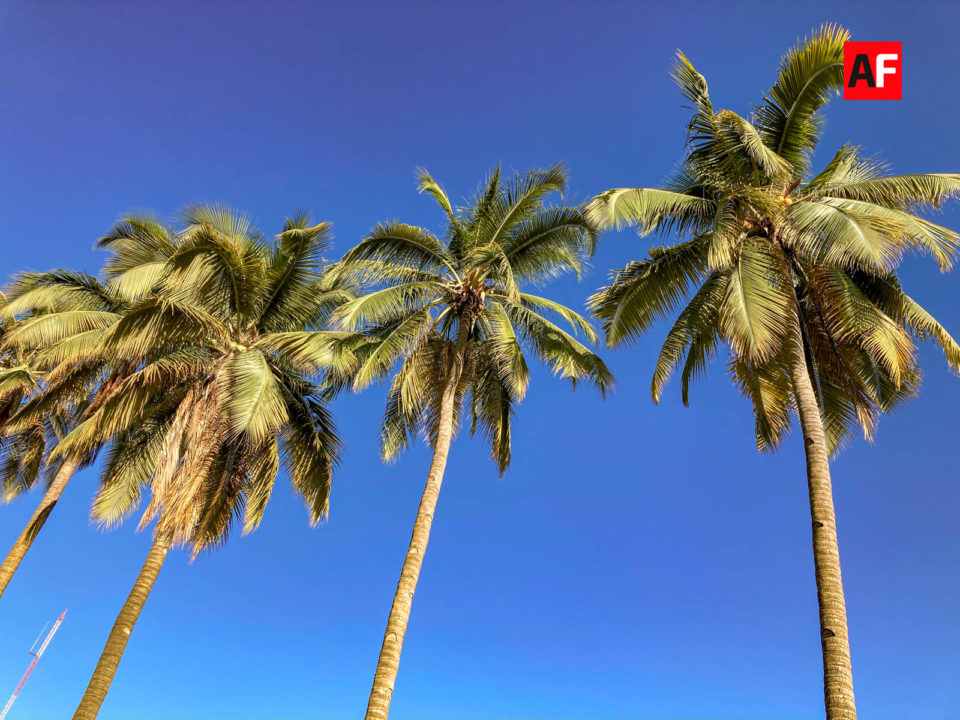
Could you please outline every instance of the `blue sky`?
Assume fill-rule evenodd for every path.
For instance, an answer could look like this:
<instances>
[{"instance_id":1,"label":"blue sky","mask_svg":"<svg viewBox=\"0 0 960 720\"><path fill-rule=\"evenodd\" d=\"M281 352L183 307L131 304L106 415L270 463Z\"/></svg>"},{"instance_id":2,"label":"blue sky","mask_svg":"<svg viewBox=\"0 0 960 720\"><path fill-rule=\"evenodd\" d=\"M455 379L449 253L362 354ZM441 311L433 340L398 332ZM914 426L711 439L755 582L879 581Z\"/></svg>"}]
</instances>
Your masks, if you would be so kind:
<instances>
[{"instance_id":1,"label":"blue sky","mask_svg":"<svg viewBox=\"0 0 960 720\"><path fill-rule=\"evenodd\" d=\"M958 5L954 2L882 3L534 2L440 3L29 3L0 3L0 274L66 265L96 271L102 258L91 246L123 212L145 208L167 216L190 202L219 200L249 211L268 233L299 208L335 224L337 256L383 218L439 227L442 219L433 202L415 193L414 169L424 165L460 199L497 163L516 171L566 161L576 201L613 186L656 184L680 159L686 112L668 77L673 52L681 47L707 77L715 105L746 113L772 81L781 52L822 21L841 21L860 40L901 40L905 56L902 102L832 102L820 164L848 139L885 158L897 172L958 171ZM821 668L802 447L795 434L774 457L756 453L749 410L716 365L683 409L676 385L658 407L648 399L651 366L666 327L658 326L641 345L605 354L619 381L605 402L586 387L575 392L539 370L515 424L513 467L500 481L483 445L463 435L455 442L405 645L392 718L797 718L822 716ZM335 404L348 451L335 483L330 523L313 530L282 476L261 530L191 564L183 552L172 553L129 644L101 718L345 718L360 717L430 457L421 446L388 468L379 462L376 443L383 388ZM858 702L861 718L956 718L960 709L959 385L937 349L921 351L926 377L921 397L882 421L875 446L858 440L834 465L834 482ZM65 623L14 707L9 719L67 717L73 710L149 545L131 524L106 535L87 522L96 473L87 470L73 481L0 604L0 703L18 680L36 632L69 605ZM942 277L929 259L910 259L901 267L905 286L956 335L960 332L957 271ZM612 268L644 255L650 241L625 232L604 237L591 275L554 284L552 294L578 308ZM11 544L39 497L36 493L0 510L0 547ZM956 205L940 221L958 227Z\"/></svg>"}]
</instances>

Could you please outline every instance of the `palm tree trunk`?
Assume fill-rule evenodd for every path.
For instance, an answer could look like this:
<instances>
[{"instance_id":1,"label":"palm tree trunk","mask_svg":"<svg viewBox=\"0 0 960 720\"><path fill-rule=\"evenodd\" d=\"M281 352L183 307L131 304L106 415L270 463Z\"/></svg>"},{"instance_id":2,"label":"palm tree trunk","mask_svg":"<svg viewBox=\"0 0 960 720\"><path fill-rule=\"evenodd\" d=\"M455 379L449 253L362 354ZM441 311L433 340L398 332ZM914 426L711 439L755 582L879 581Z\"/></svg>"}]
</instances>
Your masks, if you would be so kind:
<instances>
[{"instance_id":1,"label":"palm tree trunk","mask_svg":"<svg viewBox=\"0 0 960 720\"><path fill-rule=\"evenodd\" d=\"M827 720L855 720L856 714L852 678L852 666L838 546L828 451L820 411L807 365L802 337L799 332L792 360L792 382L804 441L812 526L813 545L823 663L825 707Z\"/></svg>"},{"instance_id":2,"label":"palm tree trunk","mask_svg":"<svg viewBox=\"0 0 960 720\"><path fill-rule=\"evenodd\" d=\"M32 515L24 529L18 537L0 567L0 598L2 596L22 560L62 494L68 482L80 462L72 458L65 459L45 493L40 503Z\"/></svg>"},{"instance_id":3,"label":"palm tree trunk","mask_svg":"<svg viewBox=\"0 0 960 720\"><path fill-rule=\"evenodd\" d=\"M433 457L402 570L391 608L364 720L386 720L398 671L402 646L411 611L412 603L430 533L454 430L456 389L462 372L464 349L469 329L462 321L450 370L442 392L438 430Z\"/></svg>"},{"instance_id":4,"label":"palm tree trunk","mask_svg":"<svg viewBox=\"0 0 960 720\"><path fill-rule=\"evenodd\" d=\"M109 689L132 631L162 567L170 546L169 540L161 536L154 541L135 583L116 620L85 692L73 716L73 720L95 720Z\"/></svg>"}]
</instances>

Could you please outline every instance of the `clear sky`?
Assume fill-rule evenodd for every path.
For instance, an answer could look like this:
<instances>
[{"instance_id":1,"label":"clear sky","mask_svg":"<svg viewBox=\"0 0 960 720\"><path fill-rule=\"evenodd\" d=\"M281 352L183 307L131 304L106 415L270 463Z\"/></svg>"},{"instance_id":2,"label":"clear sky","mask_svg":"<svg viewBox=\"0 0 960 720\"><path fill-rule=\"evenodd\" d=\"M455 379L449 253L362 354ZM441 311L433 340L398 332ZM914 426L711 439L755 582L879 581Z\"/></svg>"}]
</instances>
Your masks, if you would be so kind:
<instances>
[{"instance_id":1,"label":"clear sky","mask_svg":"<svg viewBox=\"0 0 960 720\"><path fill-rule=\"evenodd\" d=\"M148 209L167 216L192 201L223 201L251 212L268 233L299 208L335 224L337 257L382 218L441 227L435 203L415 192L414 169L424 165L459 199L499 162L512 171L566 161L576 201L613 186L657 184L679 161L687 113L668 77L673 52L681 47L707 77L715 105L746 113L773 81L780 54L821 21L841 21L860 40L902 40L904 73L902 102L832 102L819 164L848 139L885 158L898 173L960 170L959 8L955 1L905 3L517 2L456 3L4 2L0 10L0 275L67 265L96 272L102 259L92 245L127 210ZM718 366L692 391L692 407L683 409L676 384L659 407L648 398L651 367L666 326L658 326L643 344L606 354L619 386L605 402L587 387L575 392L539 370L515 424L513 467L501 481L480 442L455 441L404 650L392 716L396 718L799 718L823 716L820 648L802 448L796 433L774 457L755 451L750 412ZM313 530L282 476L261 530L191 564L183 552L172 553L140 618L101 718L359 718L430 458L421 446L388 468L379 462L375 436L385 391L377 389L335 403L348 451L335 483L330 522ZM936 347L921 351L926 374L922 396L882 421L875 446L858 441L832 466L857 696L862 718L956 718L960 712L960 453L960 384ZM149 546L133 525L105 535L87 522L97 473L89 469L75 478L0 604L0 704L28 664L27 650L43 624L70 606L65 622L8 718L69 717ZM942 277L928 258L903 264L904 285L956 335L960 332L957 271ZM577 308L614 268L645 254L650 241L625 232L604 237L591 275L555 284L550 292ZM0 510L0 549L5 552L39 499L36 493ZM939 221L958 227L955 205Z\"/></svg>"}]
</instances>

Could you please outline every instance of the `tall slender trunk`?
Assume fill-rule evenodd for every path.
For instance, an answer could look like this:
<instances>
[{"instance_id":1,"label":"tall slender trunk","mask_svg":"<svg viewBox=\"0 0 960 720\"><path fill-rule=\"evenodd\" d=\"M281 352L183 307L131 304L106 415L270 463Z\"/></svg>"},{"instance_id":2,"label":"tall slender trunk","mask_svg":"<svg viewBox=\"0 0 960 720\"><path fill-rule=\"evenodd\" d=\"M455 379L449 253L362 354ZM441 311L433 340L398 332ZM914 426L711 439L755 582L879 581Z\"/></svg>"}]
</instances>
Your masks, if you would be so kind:
<instances>
[{"instance_id":1,"label":"tall slender trunk","mask_svg":"<svg viewBox=\"0 0 960 720\"><path fill-rule=\"evenodd\" d=\"M79 461L72 458L66 458L57 472L53 480L45 492L41 501L7 555L0 567L0 596L2 596L18 567L61 496L68 482L77 468Z\"/></svg>"},{"instance_id":2,"label":"tall slender trunk","mask_svg":"<svg viewBox=\"0 0 960 720\"><path fill-rule=\"evenodd\" d=\"M117 618L84 694L73 716L73 720L95 720L110 687L132 631L162 567L170 546L169 540L162 536L155 539L134 585Z\"/></svg>"},{"instance_id":3,"label":"tall slender trunk","mask_svg":"<svg viewBox=\"0 0 960 720\"><path fill-rule=\"evenodd\" d=\"M400 657L413 599L429 537L451 443L455 421L455 397L463 366L464 350L469 329L465 323L461 323L450 370L442 392L438 430L433 457L402 570L389 615L364 720L386 720L399 667Z\"/></svg>"},{"instance_id":4,"label":"tall slender trunk","mask_svg":"<svg viewBox=\"0 0 960 720\"><path fill-rule=\"evenodd\" d=\"M812 526L813 548L819 612L823 667L826 716L828 720L855 720L856 714L852 678L852 666L838 546L828 451L819 407L807 366L803 341L799 329L792 360L792 381L804 442Z\"/></svg>"}]
</instances>

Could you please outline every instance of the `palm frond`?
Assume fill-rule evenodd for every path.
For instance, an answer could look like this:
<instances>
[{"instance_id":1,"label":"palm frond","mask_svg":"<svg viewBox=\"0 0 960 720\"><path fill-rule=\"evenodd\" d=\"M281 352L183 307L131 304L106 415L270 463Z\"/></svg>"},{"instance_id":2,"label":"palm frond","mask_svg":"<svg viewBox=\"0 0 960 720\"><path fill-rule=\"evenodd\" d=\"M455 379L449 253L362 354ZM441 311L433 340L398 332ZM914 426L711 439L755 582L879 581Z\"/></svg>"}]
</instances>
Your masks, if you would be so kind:
<instances>
[{"instance_id":1,"label":"palm frond","mask_svg":"<svg viewBox=\"0 0 960 720\"><path fill-rule=\"evenodd\" d=\"M317 280L321 275L323 263L322 253L331 246L332 225L327 222L308 227L306 216L302 215L286 222L282 231L277 237L266 273L267 292L265 300L258 311L258 323L265 331L280 331L304 325L313 320L316 314L316 297L319 289Z\"/></svg>"},{"instance_id":2,"label":"palm frond","mask_svg":"<svg viewBox=\"0 0 960 720\"><path fill-rule=\"evenodd\" d=\"M785 331L793 316L795 303L792 277L781 253L760 241L749 239L742 245L739 257L730 271L725 294L720 311L720 328L739 356L754 362L763 362L780 348Z\"/></svg>"},{"instance_id":3,"label":"palm frond","mask_svg":"<svg viewBox=\"0 0 960 720\"><path fill-rule=\"evenodd\" d=\"M658 232L682 234L687 231L696 233L702 230L713 216L715 209L714 203L709 199L688 194L652 188L616 188L597 195L587 206L587 217L600 229L616 229L636 225L642 235Z\"/></svg>"},{"instance_id":4,"label":"palm frond","mask_svg":"<svg viewBox=\"0 0 960 720\"><path fill-rule=\"evenodd\" d=\"M651 249L649 259L641 262L632 262L623 269L612 274L611 283L589 298L587 307L599 319L608 347L636 340L657 320L674 311L685 297L690 287L704 276L706 259L706 244L701 237L670 247Z\"/></svg>"},{"instance_id":5,"label":"palm frond","mask_svg":"<svg viewBox=\"0 0 960 720\"><path fill-rule=\"evenodd\" d=\"M239 351L225 359L218 374L219 405L223 410L230 435L235 439L242 437L253 447L258 447L279 430L288 419L284 400L273 369L260 349L252 348Z\"/></svg>"},{"instance_id":6,"label":"palm frond","mask_svg":"<svg viewBox=\"0 0 960 720\"><path fill-rule=\"evenodd\" d=\"M843 85L843 45L849 38L849 32L835 24L824 24L809 37L787 52L780 65L776 82L770 89L755 113L755 122L764 144L793 166L795 173L802 174L806 171L810 157L820 137L822 119L818 111Z\"/></svg>"},{"instance_id":7,"label":"palm frond","mask_svg":"<svg viewBox=\"0 0 960 720\"><path fill-rule=\"evenodd\" d=\"M658 403L662 395L663 389L675 369L687 358L687 366L684 370L683 403L688 404L688 381L704 370L717 343L720 310L729 280L729 273L712 273L682 310L663 343L656 362L651 387L653 402Z\"/></svg>"},{"instance_id":8,"label":"palm frond","mask_svg":"<svg viewBox=\"0 0 960 720\"><path fill-rule=\"evenodd\" d=\"M397 222L376 225L366 238L344 255L342 262L348 264L356 260L370 260L403 266L415 270L435 272L445 268L452 270L452 260L447 250L433 234L422 228Z\"/></svg>"}]
</instances>

